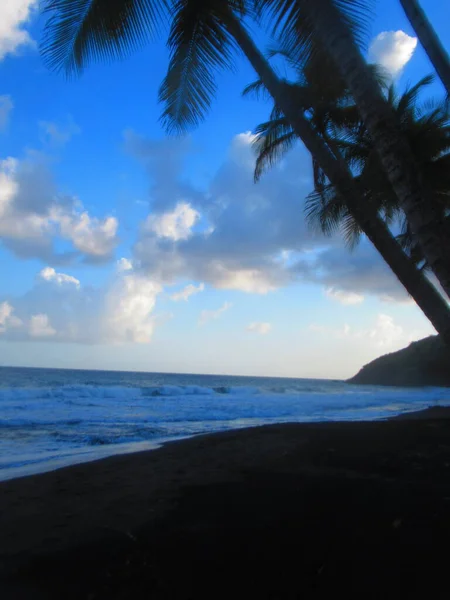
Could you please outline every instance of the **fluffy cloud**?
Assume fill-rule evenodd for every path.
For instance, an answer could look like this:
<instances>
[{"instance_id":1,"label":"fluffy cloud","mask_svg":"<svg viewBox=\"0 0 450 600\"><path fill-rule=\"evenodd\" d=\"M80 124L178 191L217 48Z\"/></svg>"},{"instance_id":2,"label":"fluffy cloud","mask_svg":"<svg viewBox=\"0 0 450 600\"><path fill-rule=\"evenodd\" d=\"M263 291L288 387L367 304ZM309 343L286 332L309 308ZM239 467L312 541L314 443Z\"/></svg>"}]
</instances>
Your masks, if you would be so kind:
<instances>
[{"instance_id":1,"label":"fluffy cloud","mask_svg":"<svg viewBox=\"0 0 450 600\"><path fill-rule=\"evenodd\" d=\"M409 36L404 32L399 30L397 31L386 31L379 34L373 39L369 48L369 61L382 65L394 78L399 75L404 67L411 59L417 45L417 38Z\"/></svg>"},{"instance_id":2,"label":"fluffy cloud","mask_svg":"<svg viewBox=\"0 0 450 600\"><path fill-rule=\"evenodd\" d=\"M280 269L279 254L284 248L297 250L315 248L319 243L319 237L306 229L302 209L303 201L312 184L310 162L305 153L300 150L288 159L301 165L281 176L278 170L268 174L260 185L255 186L252 176L254 157L250 144L251 136L245 134L236 137L232 142L228 158L216 174L207 189L200 191L187 184L182 177L183 163L179 147L175 150L177 158L164 160L164 152L172 153L173 148L162 142L158 153L153 142L148 145L148 161L144 160L146 147L141 139L139 159L145 164L152 181L151 196L152 216L147 220L135 248L136 259L143 269L156 279L172 284L181 278L204 281L218 288L239 290L251 293L266 293L289 281L290 275L286 270ZM185 159L190 148L185 147Z\"/></svg>"},{"instance_id":3,"label":"fluffy cloud","mask_svg":"<svg viewBox=\"0 0 450 600\"><path fill-rule=\"evenodd\" d=\"M163 213L159 215L149 215L144 226L146 230L155 233L157 237L163 238L167 238L174 241L185 240L191 236L192 232L192 228L195 224L200 214L187 202L180 202L175 206L174 210Z\"/></svg>"},{"instance_id":4,"label":"fluffy cloud","mask_svg":"<svg viewBox=\"0 0 450 600\"><path fill-rule=\"evenodd\" d=\"M14 106L11 96L7 95L2 95L0 98L0 131L2 131L6 128L9 121L10 114Z\"/></svg>"},{"instance_id":5,"label":"fluffy cloud","mask_svg":"<svg viewBox=\"0 0 450 600\"><path fill-rule=\"evenodd\" d=\"M266 322L251 322L246 328L247 331L252 333L256 333L262 335L269 333L272 327L270 323Z\"/></svg>"},{"instance_id":6,"label":"fluffy cloud","mask_svg":"<svg viewBox=\"0 0 450 600\"><path fill-rule=\"evenodd\" d=\"M128 271L132 270L133 266L132 261L126 258L122 258L117 261L117 268L119 272Z\"/></svg>"},{"instance_id":7,"label":"fluffy cloud","mask_svg":"<svg viewBox=\"0 0 450 600\"><path fill-rule=\"evenodd\" d=\"M365 329L355 329L346 324L341 327L333 328L313 323L308 327L309 331L328 338L345 339L346 343L362 341L367 345L384 352L394 351L404 347L413 341L421 339L434 332L431 327L418 331L405 331L402 326L396 323L392 316L385 314L378 314L371 326Z\"/></svg>"},{"instance_id":8,"label":"fluffy cloud","mask_svg":"<svg viewBox=\"0 0 450 600\"><path fill-rule=\"evenodd\" d=\"M152 313L156 303L156 297L163 290L159 284L133 273L129 273L119 278L108 292L105 299L105 327L104 336L108 341L117 342L125 342L148 343L151 339L155 324Z\"/></svg>"},{"instance_id":9,"label":"fluffy cloud","mask_svg":"<svg viewBox=\"0 0 450 600\"><path fill-rule=\"evenodd\" d=\"M5 332L8 329L13 329L21 326L22 324L20 319L13 315L14 310L12 306L6 301L0 303L0 334Z\"/></svg>"},{"instance_id":10,"label":"fluffy cloud","mask_svg":"<svg viewBox=\"0 0 450 600\"><path fill-rule=\"evenodd\" d=\"M97 262L107 260L111 257L118 242L117 235L118 222L115 217L98 218L90 216L76 198L62 195L58 192L44 156L33 153L21 161L11 157L0 161L0 242L21 258L36 258L56 264L66 263L78 257L89 262ZM62 252L55 249L54 243L57 238L67 241L73 248Z\"/></svg>"},{"instance_id":11,"label":"fluffy cloud","mask_svg":"<svg viewBox=\"0 0 450 600\"><path fill-rule=\"evenodd\" d=\"M407 337L409 343L415 339L420 339L421 335L414 337L414 335L408 335L404 332L402 327L396 324L392 316L384 314L379 314L374 327L367 334L370 339L374 340L377 346L389 348L403 344L404 337Z\"/></svg>"},{"instance_id":12,"label":"fluffy cloud","mask_svg":"<svg viewBox=\"0 0 450 600\"><path fill-rule=\"evenodd\" d=\"M205 310L201 311L199 319L199 325L204 325L210 321L219 319L223 314L225 312L231 308L232 304L226 301L221 307L215 310Z\"/></svg>"},{"instance_id":13,"label":"fluffy cloud","mask_svg":"<svg viewBox=\"0 0 450 600\"><path fill-rule=\"evenodd\" d=\"M31 315L29 326L29 333L32 338L38 338L40 339L50 337L55 335L56 331L50 324L48 315L44 314Z\"/></svg>"},{"instance_id":14,"label":"fluffy cloud","mask_svg":"<svg viewBox=\"0 0 450 600\"><path fill-rule=\"evenodd\" d=\"M330 287L325 290L326 296L344 305L354 305L361 304L364 300L364 296L353 292L348 292Z\"/></svg>"},{"instance_id":15,"label":"fluffy cloud","mask_svg":"<svg viewBox=\"0 0 450 600\"><path fill-rule=\"evenodd\" d=\"M0 61L4 59L6 55L14 53L23 46L32 44L33 41L24 27L30 20L33 10L38 4L38 0L5 0L0 3Z\"/></svg>"},{"instance_id":16,"label":"fluffy cloud","mask_svg":"<svg viewBox=\"0 0 450 600\"><path fill-rule=\"evenodd\" d=\"M42 269L38 276L42 279L49 282L55 282L58 286L67 285L75 285L78 289L80 286L80 281L74 277L63 273L57 273L54 268L48 267Z\"/></svg>"},{"instance_id":17,"label":"fluffy cloud","mask_svg":"<svg viewBox=\"0 0 450 600\"><path fill-rule=\"evenodd\" d=\"M197 286L190 284L185 287L181 290L171 295L171 300L177 302L182 300L187 301L191 296L203 291L204 291L205 287L203 283L202 283Z\"/></svg>"},{"instance_id":18,"label":"fluffy cloud","mask_svg":"<svg viewBox=\"0 0 450 600\"><path fill-rule=\"evenodd\" d=\"M216 279L216 287L220 289L226 289L242 291L248 293L265 294L276 289L277 285L268 278L262 270L254 269L227 269L223 264L217 264L215 270L214 276Z\"/></svg>"},{"instance_id":19,"label":"fluffy cloud","mask_svg":"<svg viewBox=\"0 0 450 600\"><path fill-rule=\"evenodd\" d=\"M72 241L74 246L92 260L109 258L118 242L116 234L117 234L118 222L115 217L107 217L103 219L92 218L86 211L68 213L60 211L55 211L53 218L59 225L59 231L61 236Z\"/></svg>"},{"instance_id":20,"label":"fluffy cloud","mask_svg":"<svg viewBox=\"0 0 450 600\"><path fill-rule=\"evenodd\" d=\"M202 281L218 289L236 290L248 293L266 294L282 286L297 282L312 282L323 286L334 300L354 304L367 294L403 302L408 298L402 287L366 239L351 254L338 236L327 238L308 229L304 215L304 200L313 187L310 157L300 146L287 155L279 166L268 172L256 186L253 181L254 154L251 145L253 136L247 133L238 135L232 140L227 158L204 190L197 189L187 181L184 172L184 163L190 152L189 141L183 140L179 146L171 140L154 141L146 140L128 132L126 137L127 147L144 166L151 181L149 203L152 213L145 221L134 249L134 263L152 279L171 285L183 280Z\"/></svg>"},{"instance_id":21,"label":"fluffy cloud","mask_svg":"<svg viewBox=\"0 0 450 600\"><path fill-rule=\"evenodd\" d=\"M23 296L0 301L0 339L19 340L46 340L82 343L108 343L117 344L129 342L148 343L151 339L157 319L153 314L157 297L162 288L159 284L132 271L117 272L112 281L103 288L83 287L77 278L47 267L38 274L33 288Z\"/></svg>"}]
</instances>

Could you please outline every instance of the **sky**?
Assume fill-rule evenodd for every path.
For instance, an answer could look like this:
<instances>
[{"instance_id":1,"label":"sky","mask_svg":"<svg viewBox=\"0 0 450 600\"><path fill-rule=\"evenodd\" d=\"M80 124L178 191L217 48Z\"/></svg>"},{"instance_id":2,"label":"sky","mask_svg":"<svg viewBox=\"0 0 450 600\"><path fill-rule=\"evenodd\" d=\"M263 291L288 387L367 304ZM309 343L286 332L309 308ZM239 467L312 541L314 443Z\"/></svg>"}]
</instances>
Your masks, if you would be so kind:
<instances>
[{"instance_id":1,"label":"sky","mask_svg":"<svg viewBox=\"0 0 450 600\"><path fill-rule=\"evenodd\" d=\"M206 121L183 138L166 136L160 120L162 109L156 97L169 60L163 37L118 63L92 65L78 78L69 80L46 69L38 52L44 18L38 14L38 0L10 0L0 6L0 365L301 377L348 378L370 360L431 334L435 331L365 239L351 253L338 234L328 239L306 227L303 210L305 198L312 189L311 159L300 143L274 168L254 185L253 130L269 116L270 104L240 96L244 87L256 77L243 58L236 56L236 71L219 74L217 95ZM368 59L383 64L401 90L433 70L396 0L378 0L373 20ZM426 11L446 47L450 46L446 9L440 0L427 0ZM442 96L440 84L435 81L428 94Z\"/></svg>"}]
</instances>

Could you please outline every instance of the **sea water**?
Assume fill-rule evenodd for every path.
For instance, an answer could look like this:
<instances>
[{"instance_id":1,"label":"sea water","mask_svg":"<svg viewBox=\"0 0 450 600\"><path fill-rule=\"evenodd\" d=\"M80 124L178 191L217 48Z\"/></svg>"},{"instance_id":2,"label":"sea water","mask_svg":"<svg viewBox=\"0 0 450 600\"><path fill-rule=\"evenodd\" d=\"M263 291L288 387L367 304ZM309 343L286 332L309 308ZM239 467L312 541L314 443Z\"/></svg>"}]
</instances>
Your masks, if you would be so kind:
<instances>
[{"instance_id":1,"label":"sea water","mask_svg":"<svg viewBox=\"0 0 450 600\"><path fill-rule=\"evenodd\" d=\"M341 381L305 379L96 371L0 367L0 481L112 455L158 447L161 442L194 435L268 424L294 422L314 422L336 420L376 420L437 405L450 405L450 390L442 388L397 388L352 385Z\"/></svg>"}]
</instances>

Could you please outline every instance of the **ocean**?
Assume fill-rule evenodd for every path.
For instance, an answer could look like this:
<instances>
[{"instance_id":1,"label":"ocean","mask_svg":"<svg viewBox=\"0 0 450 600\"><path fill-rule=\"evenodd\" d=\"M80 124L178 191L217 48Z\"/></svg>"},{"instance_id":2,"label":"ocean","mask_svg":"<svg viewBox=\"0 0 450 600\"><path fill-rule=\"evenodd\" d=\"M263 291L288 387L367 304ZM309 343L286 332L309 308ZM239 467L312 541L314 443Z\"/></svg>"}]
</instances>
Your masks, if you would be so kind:
<instances>
[{"instance_id":1,"label":"ocean","mask_svg":"<svg viewBox=\"0 0 450 600\"><path fill-rule=\"evenodd\" d=\"M327 421L332 420L375 420L436 405L450 405L450 390L442 388L397 388L351 385L341 381L304 379L148 373L0 367L0 481L113 455L158 447L164 441L200 434L274 423Z\"/></svg>"}]
</instances>

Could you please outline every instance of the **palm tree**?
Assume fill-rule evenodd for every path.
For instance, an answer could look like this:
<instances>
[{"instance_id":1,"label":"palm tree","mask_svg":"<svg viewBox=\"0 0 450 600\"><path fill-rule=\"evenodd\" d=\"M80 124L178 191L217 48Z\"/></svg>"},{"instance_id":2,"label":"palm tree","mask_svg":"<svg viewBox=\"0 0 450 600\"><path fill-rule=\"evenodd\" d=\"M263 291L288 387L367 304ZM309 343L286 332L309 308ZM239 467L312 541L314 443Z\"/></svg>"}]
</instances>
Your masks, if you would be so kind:
<instances>
[{"instance_id":1,"label":"palm tree","mask_svg":"<svg viewBox=\"0 0 450 600\"><path fill-rule=\"evenodd\" d=\"M448 97L450 98L450 59L448 54L421 6L418 0L400 0L403 9L421 44L422 45L447 92Z\"/></svg>"},{"instance_id":2,"label":"palm tree","mask_svg":"<svg viewBox=\"0 0 450 600\"><path fill-rule=\"evenodd\" d=\"M240 48L295 132L315 158L328 179L344 196L366 234L378 249L382 248L389 265L407 289L412 287L409 261L391 235L381 236L372 223L374 216L360 209L358 196L355 191L351 173L342 157L333 154L289 96L289 89L277 76L266 59L258 49L249 34L244 19L254 16L254 0L108 0L46 0L44 7L51 15L46 26L42 51L45 60L54 69L64 70L68 74L79 73L91 59L108 59L121 57L156 33L161 18L170 8L171 28L168 43L171 55L168 73L161 87L161 99L165 104L163 117L168 129L182 131L204 118L216 89L214 75L217 70L233 65L233 50ZM450 319L448 311L443 311L438 293L433 299L423 286L418 286L414 296L418 304L444 339L450 343ZM355 0L339 0L350 5Z\"/></svg>"},{"instance_id":3,"label":"palm tree","mask_svg":"<svg viewBox=\"0 0 450 600\"><path fill-rule=\"evenodd\" d=\"M341 154L350 164L355 176L353 182L355 193L359 193L360 209L371 215L370 224L372 237L376 239L374 245L389 265L387 252L402 253L385 221L390 222L401 213L398 201L385 174L355 105L347 94L334 95L329 87L308 89L304 73L299 84L291 85L291 96L296 98L304 110L309 112L311 122L318 133L325 138L336 154ZM389 90L388 97L408 133L418 158L433 185L436 202L441 206L450 205L450 173L447 168L450 157L450 129L444 103L421 113L415 102L421 89L429 83L432 78L424 78L420 83L409 90L399 99L394 96L393 86ZM359 216L347 202L347 198L331 183L313 157L313 166L315 189L307 198L306 207L307 221L327 235L340 228L350 246L354 246L362 233L366 233L367 222L362 224ZM259 180L263 173L272 166L298 142L298 137L276 105L272 110L269 120L256 128L257 139L254 143L257 154L254 180ZM439 306L439 314L449 313L448 305L424 275L417 270L412 260L403 255L402 263L409 276L406 288L409 294L417 301L417 289L421 294L428 294L431 302ZM411 247L411 237L405 234L401 239L409 254L418 261L417 250ZM261 82L256 82L245 89L244 94L261 92Z\"/></svg>"},{"instance_id":4,"label":"palm tree","mask_svg":"<svg viewBox=\"0 0 450 600\"><path fill-rule=\"evenodd\" d=\"M450 298L450 239L430 200L430 193L416 164L410 147L401 132L395 117L376 81L369 71L357 43L359 39L355 32L355 20L367 18L364 0L353 0L349 9L348 3L341 0L262 0L263 6L275 15L275 30L279 31L290 54L298 56L299 62L314 53L316 38L334 62L335 66L341 74L354 98L366 126L371 135L387 176L407 218L412 232L429 264L446 293Z\"/></svg>"},{"instance_id":5,"label":"palm tree","mask_svg":"<svg viewBox=\"0 0 450 600\"><path fill-rule=\"evenodd\" d=\"M420 166L430 190L434 209L450 232L450 118L445 101L440 103L428 102L421 106L417 102L419 95L423 88L430 84L433 78L429 76L424 78L398 98L393 85L389 88L387 96L389 102L396 114L404 134L413 150L416 161ZM333 127L334 141L356 174L364 201L374 206L387 222L402 221L402 232L397 238L404 249L416 263L425 268L429 268L425 258L411 233L408 223L377 156L372 139L354 107L349 106L342 109L343 115L336 120ZM362 232L346 209L345 202L332 186L323 185L310 196L307 203L308 220L328 233L339 225L343 225L346 238L351 246L355 244ZM278 155L283 150L277 149Z\"/></svg>"}]
</instances>

